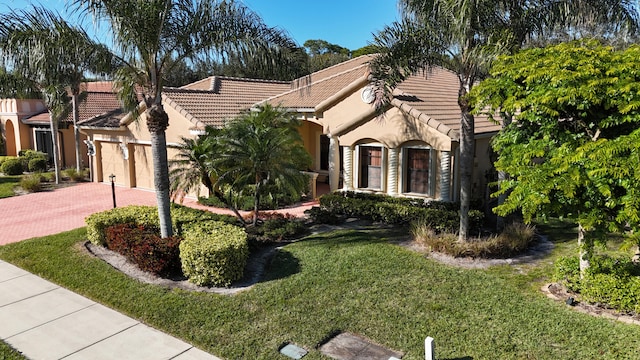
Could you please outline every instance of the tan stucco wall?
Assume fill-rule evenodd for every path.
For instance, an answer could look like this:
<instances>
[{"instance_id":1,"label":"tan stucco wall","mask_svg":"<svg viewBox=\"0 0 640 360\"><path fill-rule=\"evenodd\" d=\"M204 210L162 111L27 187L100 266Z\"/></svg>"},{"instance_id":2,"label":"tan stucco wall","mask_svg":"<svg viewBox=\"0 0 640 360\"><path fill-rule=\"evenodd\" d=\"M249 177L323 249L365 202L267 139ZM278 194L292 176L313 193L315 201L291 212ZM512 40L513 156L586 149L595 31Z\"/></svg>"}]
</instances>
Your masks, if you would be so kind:
<instances>
[{"instance_id":1,"label":"tan stucco wall","mask_svg":"<svg viewBox=\"0 0 640 360\"><path fill-rule=\"evenodd\" d=\"M322 126L308 121L302 121L301 127L299 129L300 134L302 138L305 148L310 155L313 161L311 168L312 170L316 171L320 170L320 143L319 138L323 131Z\"/></svg>"}]
</instances>

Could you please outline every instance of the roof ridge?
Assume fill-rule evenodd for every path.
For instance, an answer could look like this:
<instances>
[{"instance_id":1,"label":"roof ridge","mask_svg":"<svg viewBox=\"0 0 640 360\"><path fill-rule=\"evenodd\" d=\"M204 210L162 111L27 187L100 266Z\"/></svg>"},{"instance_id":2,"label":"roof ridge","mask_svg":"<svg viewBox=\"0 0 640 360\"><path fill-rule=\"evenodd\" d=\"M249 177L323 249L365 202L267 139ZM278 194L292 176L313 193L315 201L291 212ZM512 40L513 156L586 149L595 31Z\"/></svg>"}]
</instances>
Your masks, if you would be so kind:
<instances>
[{"instance_id":1,"label":"roof ridge","mask_svg":"<svg viewBox=\"0 0 640 360\"><path fill-rule=\"evenodd\" d=\"M314 82L301 86L268 98L259 102L258 104L265 103L273 99L289 94L296 92L301 91L312 86L312 85L316 85L344 75L360 69L369 65L365 63L333 75L326 77L320 79Z\"/></svg>"},{"instance_id":2,"label":"roof ridge","mask_svg":"<svg viewBox=\"0 0 640 360\"><path fill-rule=\"evenodd\" d=\"M328 71L340 66L343 66L351 62L355 62L355 61L364 57L372 57L372 54L365 54L360 56L353 58L347 60L319 70L312 73L295 79L291 81L293 83L300 80L305 78L306 77L310 76L324 72L328 72ZM364 65L366 65L366 63L365 64L361 64L357 67Z\"/></svg>"}]
</instances>

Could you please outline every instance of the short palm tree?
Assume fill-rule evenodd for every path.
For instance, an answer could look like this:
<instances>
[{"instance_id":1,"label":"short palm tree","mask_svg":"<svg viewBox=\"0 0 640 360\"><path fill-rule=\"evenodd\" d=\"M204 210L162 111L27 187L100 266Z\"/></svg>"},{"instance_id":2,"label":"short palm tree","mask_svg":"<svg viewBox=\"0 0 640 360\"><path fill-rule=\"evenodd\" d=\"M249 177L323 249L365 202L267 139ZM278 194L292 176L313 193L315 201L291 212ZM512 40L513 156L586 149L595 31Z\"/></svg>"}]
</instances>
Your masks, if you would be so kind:
<instances>
[{"instance_id":1,"label":"short palm tree","mask_svg":"<svg viewBox=\"0 0 640 360\"><path fill-rule=\"evenodd\" d=\"M34 7L30 9L14 12L0 16L0 50L3 62L32 82L42 92L42 96L50 111L50 123L52 135L54 165L56 172L56 182L60 182L60 167L58 159L58 144L57 137L58 121L72 109L73 114L77 167L77 171L81 171L80 140L77 126L78 117L77 110L80 86L87 72L97 73L108 69L111 57L106 47L91 40L83 29L71 25L58 14L43 8ZM66 93L71 90L71 107Z\"/></svg>"},{"instance_id":2,"label":"short palm tree","mask_svg":"<svg viewBox=\"0 0 640 360\"><path fill-rule=\"evenodd\" d=\"M283 109L266 105L258 111L252 111L237 118L227 125L223 139L224 149L219 166L225 171L219 175L219 183L228 185L238 193L245 192L250 188L254 195L254 206L252 224L256 225L258 220L259 204L267 186L277 184L281 190L301 194L305 187L308 179L301 171L307 169L311 162L310 156L304 148L301 137L298 131L299 123L292 115Z\"/></svg>"},{"instance_id":3,"label":"short palm tree","mask_svg":"<svg viewBox=\"0 0 640 360\"><path fill-rule=\"evenodd\" d=\"M111 27L114 43L125 65L116 72L115 80L126 109L136 115L144 111L148 129L151 135L151 144L154 172L154 185L157 198L161 236L168 237L173 233L171 224L168 163L166 147L166 130L169 125L169 119L161 101L165 75L171 73L173 67L185 60L196 61L204 57L225 58L230 54L250 56L260 50L261 54L278 52L294 44L282 31L266 26L258 16L240 3L232 1L204 0L150 0L142 1L120 0L72 0L76 7L95 16L100 21L105 20ZM265 67L274 65L265 61ZM139 94L143 100L140 105Z\"/></svg>"},{"instance_id":4,"label":"short palm tree","mask_svg":"<svg viewBox=\"0 0 640 360\"><path fill-rule=\"evenodd\" d=\"M462 242L468 238L469 214L471 197L474 148L474 121L467 95L475 83L485 77L493 60L499 55L514 51L532 39L540 40L560 29L576 29L586 25L606 24L611 31L637 29L637 11L630 0L568 0L564 1L530 0L507 1L503 0L399 0L403 20L386 27L376 36L374 43L382 51L371 63L373 82L377 89L376 106L382 110L390 99L392 89L412 74L421 69L428 70L435 66L440 66L457 74L459 81L459 104L461 112L460 129L460 219L459 238Z\"/></svg>"}]
</instances>

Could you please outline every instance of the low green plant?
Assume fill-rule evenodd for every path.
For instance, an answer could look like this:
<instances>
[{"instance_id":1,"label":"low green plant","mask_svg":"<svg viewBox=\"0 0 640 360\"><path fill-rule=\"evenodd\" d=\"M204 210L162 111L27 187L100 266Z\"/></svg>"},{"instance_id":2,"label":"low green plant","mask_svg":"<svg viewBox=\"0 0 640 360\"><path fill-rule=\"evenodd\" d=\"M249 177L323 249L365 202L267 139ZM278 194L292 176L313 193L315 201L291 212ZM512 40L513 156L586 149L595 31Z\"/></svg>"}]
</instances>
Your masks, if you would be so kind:
<instances>
[{"instance_id":1,"label":"low green plant","mask_svg":"<svg viewBox=\"0 0 640 360\"><path fill-rule=\"evenodd\" d=\"M80 182L85 180L87 176L88 172L88 169L83 169L79 171L78 172L76 168L67 168L62 171L63 177L67 178L74 182Z\"/></svg>"},{"instance_id":2,"label":"low green plant","mask_svg":"<svg viewBox=\"0 0 640 360\"><path fill-rule=\"evenodd\" d=\"M281 242L298 238L308 231L303 219L299 219L292 215L288 214L282 214L274 212L264 212L260 214L260 221L257 226L249 226L245 228L250 244L260 244ZM253 214L249 214L246 218L251 218Z\"/></svg>"},{"instance_id":3,"label":"low green plant","mask_svg":"<svg viewBox=\"0 0 640 360\"><path fill-rule=\"evenodd\" d=\"M580 278L579 261L577 256L564 257L556 261L553 279L563 284L569 289L578 293L581 299L587 302L604 304L619 311L640 313L640 268L628 258L616 257L605 255L592 256L590 266L585 273L584 278Z\"/></svg>"},{"instance_id":4,"label":"low green plant","mask_svg":"<svg viewBox=\"0 0 640 360\"><path fill-rule=\"evenodd\" d=\"M305 211L305 213L313 223L320 224L328 224L333 225L341 223L343 220L341 217L326 209L322 208L318 206L315 206Z\"/></svg>"},{"instance_id":5,"label":"low green plant","mask_svg":"<svg viewBox=\"0 0 640 360\"><path fill-rule=\"evenodd\" d=\"M444 253L456 257L493 258L505 258L519 254L526 250L535 239L535 227L519 223L515 223L507 225L502 233L486 237L471 238L467 241L461 242L455 233L447 232L438 232L429 225L424 223L413 226L412 233L416 241L434 251Z\"/></svg>"},{"instance_id":6,"label":"low green plant","mask_svg":"<svg viewBox=\"0 0 640 360\"><path fill-rule=\"evenodd\" d=\"M13 175L19 175L23 173L24 169L22 161L18 158L8 158L4 161L0 167L0 171L6 175L10 176Z\"/></svg>"},{"instance_id":7,"label":"low green plant","mask_svg":"<svg viewBox=\"0 0 640 360\"><path fill-rule=\"evenodd\" d=\"M228 286L233 282L242 278L249 252L246 232L241 228L217 221L201 221L190 225L184 229L184 238L180 244L180 258L184 275L188 277L191 282L203 286Z\"/></svg>"},{"instance_id":8,"label":"low green plant","mask_svg":"<svg viewBox=\"0 0 640 360\"><path fill-rule=\"evenodd\" d=\"M34 150L28 149L19 152L19 158L22 162L24 170L25 169L29 169L29 164L32 160L37 159L44 159L46 163L48 156L46 153Z\"/></svg>"},{"instance_id":9,"label":"low green plant","mask_svg":"<svg viewBox=\"0 0 640 360\"><path fill-rule=\"evenodd\" d=\"M25 191L30 192L38 192L42 190L41 176L38 174L29 174L31 175L26 175L22 177L19 184Z\"/></svg>"},{"instance_id":10,"label":"low green plant","mask_svg":"<svg viewBox=\"0 0 640 360\"><path fill-rule=\"evenodd\" d=\"M47 170L48 166L46 158L34 158L28 161L28 170L31 172L44 172Z\"/></svg>"},{"instance_id":11,"label":"low green plant","mask_svg":"<svg viewBox=\"0 0 640 360\"><path fill-rule=\"evenodd\" d=\"M432 229L438 232L453 232L457 230L459 225L459 216L457 206L453 203L433 201L427 201L420 199L398 198L380 194L368 194L353 192L338 192L324 195L320 199L320 208L325 211L337 215L367 219L388 224L428 223ZM471 210L469 214L470 220L469 225L471 233L480 233L484 220L484 213L478 210Z\"/></svg>"}]
</instances>

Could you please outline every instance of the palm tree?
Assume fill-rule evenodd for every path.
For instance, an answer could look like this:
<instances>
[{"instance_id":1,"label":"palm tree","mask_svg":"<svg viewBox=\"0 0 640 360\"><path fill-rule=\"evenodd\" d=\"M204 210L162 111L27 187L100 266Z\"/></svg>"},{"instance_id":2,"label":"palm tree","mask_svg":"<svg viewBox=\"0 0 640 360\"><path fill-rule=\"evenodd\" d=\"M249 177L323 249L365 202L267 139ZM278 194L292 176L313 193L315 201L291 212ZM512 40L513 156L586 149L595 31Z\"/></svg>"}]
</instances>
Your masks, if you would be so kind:
<instances>
[{"instance_id":1,"label":"palm tree","mask_svg":"<svg viewBox=\"0 0 640 360\"><path fill-rule=\"evenodd\" d=\"M254 206L252 224L257 224L260 201L268 185L277 185L282 190L300 194L306 185L307 177L300 171L308 168L311 162L310 156L304 148L301 137L298 131L299 123L291 114L280 108L266 105L258 111L253 111L239 117L226 126L223 140L224 150L219 165L224 171L217 182L228 185L239 193L251 188L254 195Z\"/></svg>"},{"instance_id":2,"label":"palm tree","mask_svg":"<svg viewBox=\"0 0 640 360\"><path fill-rule=\"evenodd\" d=\"M115 79L126 110L132 111L135 116L144 111L148 129L151 134L151 144L154 169L154 183L159 211L161 237L172 236L170 208L169 181L165 131L169 125L169 118L163 107L162 96L165 75L171 73L172 67L184 60L196 61L203 58L225 58L231 54L249 56L256 53L276 53L295 45L282 31L267 27L258 16L243 5L230 1L204 0L152 0L142 1L120 0L72 0L77 8L93 15L99 21L105 20L110 24L114 39L114 45L119 51L125 66L116 72ZM138 92L143 100L139 108ZM265 61L265 66L272 66Z\"/></svg>"},{"instance_id":3,"label":"palm tree","mask_svg":"<svg viewBox=\"0 0 640 360\"><path fill-rule=\"evenodd\" d=\"M471 194L474 144L474 121L467 95L475 83L485 77L492 62L499 55L514 51L529 41L543 39L561 29L579 29L589 25L608 24L610 31L633 30L637 29L637 14L632 2L625 0L577 0L555 1L540 0L536 1L524 0L513 1L503 0L399 0L403 20L388 26L375 36L374 42L382 51L371 63L372 81L376 89L376 107L381 110L388 104L393 88L416 71L440 66L457 74L459 81L458 102L461 110L460 131L460 217L459 240L467 240Z\"/></svg>"},{"instance_id":4,"label":"palm tree","mask_svg":"<svg viewBox=\"0 0 640 360\"><path fill-rule=\"evenodd\" d=\"M65 93L71 89L75 142L77 171L81 170L81 163L79 133L76 125L78 120L77 109L81 83L86 72L99 72L110 64L110 52L103 46L91 40L85 31L68 23L58 14L43 8L34 7L29 11L25 10L14 12L0 16L0 50L3 62L25 78L30 80L42 93L42 97L50 111L50 123L52 135L53 151L52 155L56 174L56 182L60 182L60 167L58 158L57 123L69 112L69 100Z\"/></svg>"}]
</instances>

